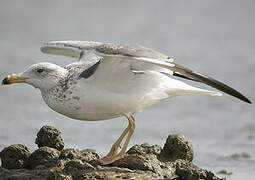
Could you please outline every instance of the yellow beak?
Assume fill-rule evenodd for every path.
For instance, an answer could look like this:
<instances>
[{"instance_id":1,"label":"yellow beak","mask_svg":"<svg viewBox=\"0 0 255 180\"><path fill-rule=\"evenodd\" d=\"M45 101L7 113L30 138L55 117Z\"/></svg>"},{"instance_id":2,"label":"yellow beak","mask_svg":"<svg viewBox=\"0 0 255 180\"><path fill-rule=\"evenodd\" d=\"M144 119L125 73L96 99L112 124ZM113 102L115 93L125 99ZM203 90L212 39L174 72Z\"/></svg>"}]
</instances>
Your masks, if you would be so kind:
<instances>
[{"instance_id":1,"label":"yellow beak","mask_svg":"<svg viewBox=\"0 0 255 180\"><path fill-rule=\"evenodd\" d=\"M2 80L2 85L7 85L15 83L21 83L25 82L25 78L21 77L22 76L15 74L11 74L13 75L8 75L7 77Z\"/></svg>"}]
</instances>

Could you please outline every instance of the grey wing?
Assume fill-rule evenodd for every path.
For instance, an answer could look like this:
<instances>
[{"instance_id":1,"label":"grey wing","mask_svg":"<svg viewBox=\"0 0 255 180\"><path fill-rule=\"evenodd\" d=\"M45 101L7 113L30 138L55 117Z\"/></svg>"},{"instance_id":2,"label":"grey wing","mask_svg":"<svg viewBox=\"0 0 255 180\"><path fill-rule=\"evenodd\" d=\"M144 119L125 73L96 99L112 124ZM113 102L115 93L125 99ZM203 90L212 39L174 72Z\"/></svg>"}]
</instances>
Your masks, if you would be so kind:
<instances>
[{"instance_id":1,"label":"grey wing","mask_svg":"<svg viewBox=\"0 0 255 180\"><path fill-rule=\"evenodd\" d=\"M99 42L89 41L52 41L45 44L41 47L41 50L43 53L57 55L66 56L79 59L81 61L84 54L84 51L95 49L98 46L102 45L104 43Z\"/></svg>"},{"instance_id":2,"label":"grey wing","mask_svg":"<svg viewBox=\"0 0 255 180\"><path fill-rule=\"evenodd\" d=\"M154 56L145 56L141 57L130 55L127 50L123 50L125 46L124 45L122 50L122 48L116 49L116 50L110 47L107 47L107 45L102 45L96 48L96 54L100 55L104 57L117 56L124 58L127 58L132 59L138 61L132 64L140 64L142 63L143 67L146 67L146 69L151 69L151 66L155 66L155 65L163 68L171 71L167 72L167 70L165 73L173 72L172 75L175 76L191 80L200 82L206 84L219 90L235 97L245 102L250 103L252 102L246 97L242 94L233 88L213 78L203 74L199 73L176 63L171 59L170 59L166 56L159 56L155 58ZM155 69L163 72L165 72L159 69Z\"/></svg>"},{"instance_id":3,"label":"grey wing","mask_svg":"<svg viewBox=\"0 0 255 180\"><path fill-rule=\"evenodd\" d=\"M167 59L171 62L171 58L163 54L151 49L144 47L136 45L122 45L118 44L106 43L90 41L52 41L45 44L41 47L41 51L44 53L56 55L68 56L70 57L77 58L80 60L85 60L87 54L84 52L90 52L90 50L94 50L95 49L99 52L112 55L120 55L134 57L144 57L158 59Z\"/></svg>"},{"instance_id":4,"label":"grey wing","mask_svg":"<svg viewBox=\"0 0 255 180\"><path fill-rule=\"evenodd\" d=\"M124 56L127 57L137 57L150 58L162 60L165 59L170 59L169 57L159 52L152 49L137 45L126 45L116 44L106 43L95 47L95 48L97 52L110 55Z\"/></svg>"},{"instance_id":5,"label":"grey wing","mask_svg":"<svg viewBox=\"0 0 255 180\"><path fill-rule=\"evenodd\" d=\"M79 58L82 61L95 61L94 64L99 61L102 61L97 69L98 78L102 77L103 80L106 72L108 76L116 77L116 75L120 75L125 73L129 74L133 70L146 71L151 70L161 72L188 79L204 83L217 89L240 99L248 103L251 103L251 101L239 92L227 85L221 82L210 77L194 71L189 69L174 62L171 58L156 51L151 49L139 46L124 45L120 45L105 43L94 42L84 41L54 41L56 42L51 42L41 48L42 52L46 53L62 55ZM124 78L126 76L120 76Z\"/></svg>"},{"instance_id":6,"label":"grey wing","mask_svg":"<svg viewBox=\"0 0 255 180\"><path fill-rule=\"evenodd\" d=\"M87 66L91 66L99 61L103 57L107 57L104 55L108 55L112 57L118 57L119 60L137 58L143 58L156 59L163 62L173 62L173 59L157 51L144 47L136 45L126 45L107 43L98 42L90 41L52 41L45 44L41 47L41 52L49 54L66 56L79 59L79 61L83 63L88 64ZM135 71L140 71L153 70L163 72L171 75L174 73L170 70L157 65L141 61L136 61L136 63L129 63L130 68ZM107 63L111 64L110 59L111 58L106 58L108 59ZM104 54L102 57L99 53ZM116 64L116 62L113 63Z\"/></svg>"}]
</instances>

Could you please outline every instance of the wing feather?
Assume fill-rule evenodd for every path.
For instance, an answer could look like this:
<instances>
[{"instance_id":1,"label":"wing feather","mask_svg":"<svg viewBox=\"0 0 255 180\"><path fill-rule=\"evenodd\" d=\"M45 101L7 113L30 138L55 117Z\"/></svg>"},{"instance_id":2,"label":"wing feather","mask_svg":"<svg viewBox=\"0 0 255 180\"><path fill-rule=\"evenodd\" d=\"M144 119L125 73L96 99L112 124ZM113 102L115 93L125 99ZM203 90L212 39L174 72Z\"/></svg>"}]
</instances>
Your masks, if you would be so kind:
<instances>
[{"instance_id":1,"label":"wing feather","mask_svg":"<svg viewBox=\"0 0 255 180\"><path fill-rule=\"evenodd\" d=\"M174 72L173 75L178 74L177 76L195 81L197 81L206 84L219 90L235 97L245 102L250 103L252 102L246 97L242 94L233 88L229 86L224 83L214 79L208 76L191 70L185 67L180 65L173 62L172 61L168 62L166 60L162 60L150 58L137 57L133 57L127 56L128 57L138 62L141 61L145 63L147 63L159 66L170 70ZM103 55L101 51L96 53L96 54L106 56L116 56L114 52L114 54L110 54L110 52L107 53ZM116 55L120 57L124 57L126 55L120 54L122 55Z\"/></svg>"},{"instance_id":2,"label":"wing feather","mask_svg":"<svg viewBox=\"0 0 255 180\"><path fill-rule=\"evenodd\" d=\"M45 53L59 55L67 56L77 58L81 60L89 60L94 57L98 63L98 57L101 57L102 63L100 63L101 69L105 67L109 71L116 72L116 61L123 63L124 61L127 65L121 67L132 68L136 70L152 70L166 73L206 84L217 89L235 97L247 103L251 103L251 101L239 92L231 87L221 82L210 77L197 72L191 70L185 67L175 63L172 58L171 58L154 50L140 46L122 45L89 41L52 41L41 47L41 51ZM111 66L112 63L115 66Z\"/></svg>"},{"instance_id":3,"label":"wing feather","mask_svg":"<svg viewBox=\"0 0 255 180\"><path fill-rule=\"evenodd\" d=\"M185 78L195 81L197 81L206 84L219 90L235 97L245 102L250 103L252 102L246 97L242 94L233 88L227 85L226 84L215 79L206 75L193 71L187 68L177 64L175 64L175 67L178 72L180 72L177 76L181 77L182 76Z\"/></svg>"},{"instance_id":4,"label":"wing feather","mask_svg":"<svg viewBox=\"0 0 255 180\"><path fill-rule=\"evenodd\" d=\"M84 54L83 52L87 50L91 50L97 47L98 46L103 44L103 43L91 41L52 41L45 44L41 47L41 51L44 53L49 54L66 56L74 58L81 59Z\"/></svg>"}]
</instances>

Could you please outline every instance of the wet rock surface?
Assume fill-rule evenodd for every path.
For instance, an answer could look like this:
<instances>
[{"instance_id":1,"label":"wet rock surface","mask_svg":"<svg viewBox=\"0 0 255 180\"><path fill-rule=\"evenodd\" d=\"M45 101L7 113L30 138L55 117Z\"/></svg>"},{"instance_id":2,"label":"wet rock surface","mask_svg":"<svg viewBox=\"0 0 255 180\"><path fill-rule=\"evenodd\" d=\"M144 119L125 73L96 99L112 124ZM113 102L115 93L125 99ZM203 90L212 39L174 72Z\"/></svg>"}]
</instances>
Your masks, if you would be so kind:
<instances>
[{"instance_id":1,"label":"wet rock surface","mask_svg":"<svg viewBox=\"0 0 255 180\"><path fill-rule=\"evenodd\" d=\"M0 154L2 165L0 168L0 180L4 179L17 180L23 179L48 180L65 180L102 179L157 179L180 180L220 180L220 178L216 177L212 172L198 167L192 163L193 157L193 151L190 142L182 135L169 135L163 148L159 146L155 145L152 146L148 144L136 145L130 148L125 156L121 159L109 165L101 165L99 161L101 157L95 150L88 149L80 150L71 148L67 149L63 149L64 145L60 133L56 128L48 126L42 127L37 136L36 142L40 148L31 153L24 145L16 144L3 149Z\"/></svg>"}]
</instances>

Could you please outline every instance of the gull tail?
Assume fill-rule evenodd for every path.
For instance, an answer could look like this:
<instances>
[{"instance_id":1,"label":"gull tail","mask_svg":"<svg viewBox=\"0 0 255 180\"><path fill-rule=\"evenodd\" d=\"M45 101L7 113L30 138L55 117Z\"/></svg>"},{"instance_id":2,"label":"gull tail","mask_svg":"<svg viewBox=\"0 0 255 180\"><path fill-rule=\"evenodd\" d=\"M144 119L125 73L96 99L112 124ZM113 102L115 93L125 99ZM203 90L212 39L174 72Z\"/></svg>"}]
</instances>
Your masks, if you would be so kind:
<instances>
[{"instance_id":1,"label":"gull tail","mask_svg":"<svg viewBox=\"0 0 255 180\"><path fill-rule=\"evenodd\" d=\"M217 96L222 96L223 94L219 92L213 91L209 91L201 89L201 91L197 91L199 95L200 94L204 95Z\"/></svg>"},{"instance_id":2,"label":"gull tail","mask_svg":"<svg viewBox=\"0 0 255 180\"><path fill-rule=\"evenodd\" d=\"M222 94L221 92L213 91L208 90L195 87L185 83L185 82L180 81L176 79L171 78L170 76L169 74L163 73L163 74L168 76L169 78L167 80L168 84L167 89L169 90L167 90L169 97L179 96L190 95L188 96L201 95L218 96L222 96Z\"/></svg>"}]
</instances>

